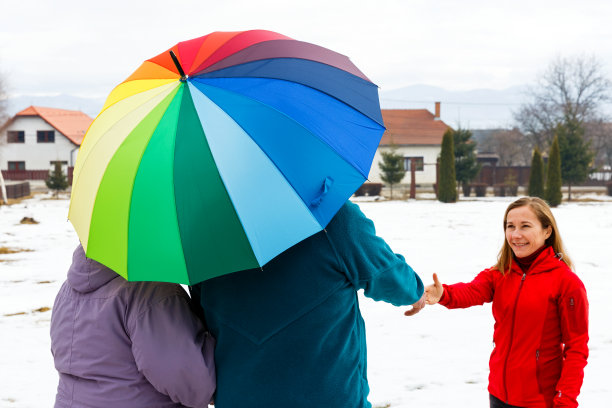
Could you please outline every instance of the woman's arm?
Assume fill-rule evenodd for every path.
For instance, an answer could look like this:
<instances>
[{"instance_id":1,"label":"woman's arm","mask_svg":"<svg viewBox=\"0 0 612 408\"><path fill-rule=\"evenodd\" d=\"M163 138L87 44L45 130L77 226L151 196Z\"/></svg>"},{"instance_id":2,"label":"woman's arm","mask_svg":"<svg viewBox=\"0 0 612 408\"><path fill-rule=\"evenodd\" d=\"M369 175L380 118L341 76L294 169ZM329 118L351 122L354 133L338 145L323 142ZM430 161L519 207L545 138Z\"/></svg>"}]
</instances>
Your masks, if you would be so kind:
<instances>
[{"instance_id":1,"label":"woman's arm","mask_svg":"<svg viewBox=\"0 0 612 408\"><path fill-rule=\"evenodd\" d=\"M578 407L577 399L583 381L584 369L587 363L588 353L588 302L585 288L579 278L572 272L572 277L568 285L563 290L558 302L562 336L564 360L561 375L556 387L556 394L554 400L554 407Z\"/></svg>"},{"instance_id":2,"label":"woman's arm","mask_svg":"<svg viewBox=\"0 0 612 408\"><path fill-rule=\"evenodd\" d=\"M491 302L493 298L495 282L495 271L488 269L481 272L469 283L458 283L451 285L441 284L436 273L433 277L435 283L425 288L427 304L432 304L439 303L448 308L465 308L476 305L481 305L487 302Z\"/></svg>"}]
</instances>

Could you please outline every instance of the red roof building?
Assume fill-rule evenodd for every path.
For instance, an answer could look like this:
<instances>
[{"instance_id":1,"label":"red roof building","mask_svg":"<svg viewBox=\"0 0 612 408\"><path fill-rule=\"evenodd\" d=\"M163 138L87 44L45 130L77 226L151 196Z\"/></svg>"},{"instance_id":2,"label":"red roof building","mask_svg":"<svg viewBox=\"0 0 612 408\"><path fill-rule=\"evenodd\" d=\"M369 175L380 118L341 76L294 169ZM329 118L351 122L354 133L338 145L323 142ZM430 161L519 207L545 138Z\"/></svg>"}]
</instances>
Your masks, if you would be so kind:
<instances>
[{"instance_id":1,"label":"red roof building","mask_svg":"<svg viewBox=\"0 0 612 408\"><path fill-rule=\"evenodd\" d=\"M440 152L443 135L450 127L440 119L441 102L436 102L434 113L426 109L382 109L382 115L386 130L383 135L373 162L368 179L372 182L381 182L379 164L382 160L381 152L395 147L397 153L405 157L405 169L409 171L412 160L416 165L416 181L417 185L432 184L436 183L436 163ZM409 174L402 180L401 184L411 183Z\"/></svg>"},{"instance_id":2,"label":"red roof building","mask_svg":"<svg viewBox=\"0 0 612 408\"><path fill-rule=\"evenodd\" d=\"M0 136L0 169L11 171L34 170L47 170L53 167L55 162L60 161L66 168L74 166L78 149L81 144L86 132L93 121L91 117L80 111L31 106L15 114L3 127Z\"/></svg>"},{"instance_id":3,"label":"red roof building","mask_svg":"<svg viewBox=\"0 0 612 408\"><path fill-rule=\"evenodd\" d=\"M387 129L383 135L380 146L388 146L393 144L398 146L411 145L441 145L443 135L449 127L440 118L440 103L437 101L435 114L425 109L403 109L382 110L383 121Z\"/></svg>"},{"instance_id":4,"label":"red roof building","mask_svg":"<svg viewBox=\"0 0 612 408\"><path fill-rule=\"evenodd\" d=\"M17 113L13 119L20 117L39 117L41 118L76 145L80 146L86 132L93 120L90 116L80 111L41 107L31 106Z\"/></svg>"}]
</instances>

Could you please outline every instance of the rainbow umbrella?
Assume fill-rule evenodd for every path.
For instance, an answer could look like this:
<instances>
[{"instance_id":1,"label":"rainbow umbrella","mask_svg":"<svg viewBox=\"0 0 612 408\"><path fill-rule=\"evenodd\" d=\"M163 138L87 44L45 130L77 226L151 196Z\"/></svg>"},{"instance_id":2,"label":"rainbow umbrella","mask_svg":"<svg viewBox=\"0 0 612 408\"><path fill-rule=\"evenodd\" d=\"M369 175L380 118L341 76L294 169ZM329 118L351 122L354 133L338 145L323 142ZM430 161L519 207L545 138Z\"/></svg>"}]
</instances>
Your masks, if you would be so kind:
<instances>
[{"instance_id":1,"label":"rainbow umbrella","mask_svg":"<svg viewBox=\"0 0 612 408\"><path fill-rule=\"evenodd\" d=\"M255 30L240 32L217 32L181 43L148 60L110 93L101 111L86 134L76 162L69 215L88 257L101 262L128 280L163 281L192 284L227 273L259 267L293 245L323 229L346 200L365 180L384 129L378 98L378 88L344 55L269 31Z\"/></svg>"}]
</instances>

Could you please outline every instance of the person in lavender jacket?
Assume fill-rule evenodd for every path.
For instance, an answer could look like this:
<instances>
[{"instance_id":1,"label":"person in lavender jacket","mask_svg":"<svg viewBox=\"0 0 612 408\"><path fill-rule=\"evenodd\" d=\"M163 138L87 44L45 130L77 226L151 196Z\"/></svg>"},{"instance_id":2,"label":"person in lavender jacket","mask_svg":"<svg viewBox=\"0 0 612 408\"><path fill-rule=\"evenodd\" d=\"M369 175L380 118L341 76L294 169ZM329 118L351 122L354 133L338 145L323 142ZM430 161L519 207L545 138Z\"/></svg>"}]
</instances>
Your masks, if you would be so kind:
<instances>
[{"instance_id":1,"label":"person in lavender jacket","mask_svg":"<svg viewBox=\"0 0 612 408\"><path fill-rule=\"evenodd\" d=\"M192 311L189 298L180 285L154 282L129 282L105 266L86 257L81 245L75 250L68 276L56 297L51 320L51 349L60 378L54 407L104 407L125 408L207 407L215 390L214 340L205 330L202 323Z\"/></svg>"}]
</instances>

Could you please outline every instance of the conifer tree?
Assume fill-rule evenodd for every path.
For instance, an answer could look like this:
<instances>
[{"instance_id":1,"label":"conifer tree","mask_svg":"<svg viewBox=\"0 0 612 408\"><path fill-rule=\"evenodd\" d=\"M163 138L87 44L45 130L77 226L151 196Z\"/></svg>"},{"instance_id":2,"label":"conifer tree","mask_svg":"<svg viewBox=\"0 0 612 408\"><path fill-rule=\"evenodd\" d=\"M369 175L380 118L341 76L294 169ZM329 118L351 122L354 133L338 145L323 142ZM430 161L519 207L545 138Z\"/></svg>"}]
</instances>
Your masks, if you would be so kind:
<instances>
[{"instance_id":1,"label":"conifer tree","mask_svg":"<svg viewBox=\"0 0 612 408\"><path fill-rule=\"evenodd\" d=\"M439 167L438 201L447 203L456 202L457 198L455 163L455 159L453 137L453 133L451 129L449 129L444 134L442 142Z\"/></svg>"},{"instance_id":2,"label":"conifer tree","mask_svg":"<svg viewBox=\"0 0 612 408\"><path fill-rule=\"evenodd\" d=\"M48 179L45 181L48 188L54 191L54 196L57 197L60 191L66 190L69 185L67 178L62 169L62 165L60 161L55 162L54 170L50 171Z\"/></svg>"},{"instance_id":3,"label":"conifer tree","mask_svg":"<svg viewBox=\"0 0 612 408\"><path fill-rule=\"evenodd\" d=\"M477 161L476 150L476 145L472 139L472 132L467 129L458 128L457 130L448 130L453 133L453 138L455 161L455 165L456 179L463 189L465 195L469 195L469 184L479 173L481 166Z\"/></svg>"},{"instance_id":4,"label":"conifer tree","mask_svg":"<svg viewBox=\"0 0 612 408\"><path fill-rule=\"evenodd\" d=\"M544 195L544 166L542 156L538 148L536 147L533 152L532 160L531 164L529 181L528 188L528 195L534 197L538 197L542 198Z\"/></svg>"},{"instance_id":5,"label":"conifer tree","mask_svg":"<svg viewBox=\"0 0 612 408\"><path fill-rule=\"evenodd\" d=\"M591 163L594 157L588 142L584 140L584 127L575 119L566 118L566 120L557 126L557 131L561 160L561 175L563 182L568 183L568 201L571 201L571 188L573 183L579 183L585 181L588 176Z\"/></svg>"},{"instance_id":6,"label":"conifer tree","mask_svg":"<svg viewBox=\"0 0 612 408\"><path fill-rule=\"evenodd\" d=\"M550 149L548 162L547 177L544 198L550 206L555 207L561 203L562 199L562 195L561 158L558 138L556 135Z\"/></svg>"},{"instance_id":7,"label":"conifer tree","mask_svg":"<svg viewBox=\"0 0 612 408\"><path fill-rule=\"evenodd\" d=\"M391 145L391 151L381 151L382 160L379 164L379 167L382 173L381 176L382 181L390 187L391 198L393 198L393 185L399 183L405 175L406 171L404 167L404 157L396 153L396 147Z\"/></svg>"}]
</instances>

